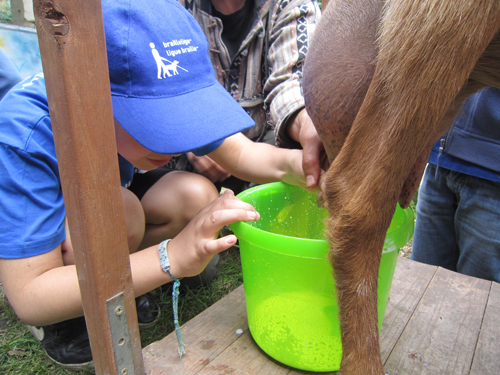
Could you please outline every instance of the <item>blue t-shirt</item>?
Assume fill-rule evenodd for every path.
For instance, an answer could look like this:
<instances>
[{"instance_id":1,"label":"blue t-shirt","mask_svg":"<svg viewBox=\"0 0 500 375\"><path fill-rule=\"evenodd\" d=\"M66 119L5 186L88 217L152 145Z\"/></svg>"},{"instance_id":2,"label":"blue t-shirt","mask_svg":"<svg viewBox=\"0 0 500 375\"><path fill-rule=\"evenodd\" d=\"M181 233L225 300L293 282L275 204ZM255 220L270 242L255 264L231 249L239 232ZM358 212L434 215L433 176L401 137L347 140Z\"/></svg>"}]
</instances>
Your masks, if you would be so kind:
<instances>
[{"instance_id":1,"label":"blue t-shirt","mask_svg":"<svg viewBox=\"0 0 500 375\"><path fill-rule=\"evenodd\" d=\"M50 117L43 72L26 79L15 86L0 102L0 182L0 258L23 258L43 254L56 248L65 238L64 220L66 216ZM128 187L136 170L133 165L122 157L118 156L121 181L121 186ZM223 141L218 141L196 150L197 155L204 155L216 149Z\"/></svg>"},{"instance_id":2,"label":"blue t-shirt","mask_svg":"<svg viewBox=\"0 0 500 375\"><path fill-rule=\"evenodd\" d=\"M64 221L66 214L63 198L46 93L44 75L40 73L25 80L13 88L0 103L0 234L0 258L23 258L41 254L56 248L65 238ZM132 164L119 156L119 163L122 186L129 186L135 170Z\"/></svg>"},{"instance_id":3,"label":"blue t-shirt","mask_svg":"<svg viewBox=\"0 0 500 375\"><path fill-rule=\"evenodd\" d=\"M43 74L38 74L25 80L13 88L0 103L0 182L0 202L1 206L0 215L0 258L23 258L47 252L58 246L65 239L64 226L65 212L47 101Z\"/></svg>"}]
</instances>

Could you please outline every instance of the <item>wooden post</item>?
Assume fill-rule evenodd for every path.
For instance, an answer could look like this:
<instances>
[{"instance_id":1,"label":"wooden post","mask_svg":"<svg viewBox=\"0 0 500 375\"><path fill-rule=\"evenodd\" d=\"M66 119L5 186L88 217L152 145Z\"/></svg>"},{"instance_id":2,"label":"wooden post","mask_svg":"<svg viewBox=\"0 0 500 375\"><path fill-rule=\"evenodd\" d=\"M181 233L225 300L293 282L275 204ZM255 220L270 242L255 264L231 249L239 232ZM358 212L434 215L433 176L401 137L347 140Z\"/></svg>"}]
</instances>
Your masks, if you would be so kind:
<instances>
[{"instance_id":1,"label":"wooden post","mask_svg":"<svg viewBox=\"0 0 500 375\"><path fill-rule=\"evenodd\" d=\"M142 355L132 283L118 166L103 23L101 0L34 0L35 16L44 73L64 198L75 256L79 282L95 366L96 374L144 374Z\"/></svg>"},{"instance_id":2,"label":"wooden post","mask_svg":"<svg viewBox=\"0 0 500 375\"><path fill-rule=\"evenodd\" d=\"M24 24L24 5L23 0L10 0L11 5L12 23L15 25L23 26Z\"/></svg>"}]
</instances>

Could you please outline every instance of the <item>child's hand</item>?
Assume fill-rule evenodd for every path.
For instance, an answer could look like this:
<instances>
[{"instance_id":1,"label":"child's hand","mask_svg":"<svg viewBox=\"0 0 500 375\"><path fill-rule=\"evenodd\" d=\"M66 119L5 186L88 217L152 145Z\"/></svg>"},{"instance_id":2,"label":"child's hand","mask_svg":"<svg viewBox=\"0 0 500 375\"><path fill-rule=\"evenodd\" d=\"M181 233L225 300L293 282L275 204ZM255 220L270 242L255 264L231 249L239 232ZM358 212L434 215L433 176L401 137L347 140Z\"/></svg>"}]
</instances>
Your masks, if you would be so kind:
<instances>
[{"instance_id":1,"label":"child's hand","mask_svg":"<svg viewBox=\"0 0 500 375\"><path fill-rule=\"evenodd\" d=\"M176 278L181 277L195 276L202 272L214 255L233 246L237 240L236 235L230 235L217 239L218 234L224 225L228 225L238 221L254 221L259 220L260 216L250 204L244 202L235 196L231 190L226 190L222 196L201 210L179 234L168 243L168 254L171 266L170 271Z\"/></svg>"},{"instance_id":2,"label":"child's hand","mask_svg":"<svg viewBox=\"0 0 500 375\"><path fill-rule=\"evenodd\" d=\"M232 175L229 173L206 155L199 157L192 153L188 153L187 156L189 161L193 166L198 173L206 177L215 184L215 183L224 181Z\"/></svg>"}]
</instances>

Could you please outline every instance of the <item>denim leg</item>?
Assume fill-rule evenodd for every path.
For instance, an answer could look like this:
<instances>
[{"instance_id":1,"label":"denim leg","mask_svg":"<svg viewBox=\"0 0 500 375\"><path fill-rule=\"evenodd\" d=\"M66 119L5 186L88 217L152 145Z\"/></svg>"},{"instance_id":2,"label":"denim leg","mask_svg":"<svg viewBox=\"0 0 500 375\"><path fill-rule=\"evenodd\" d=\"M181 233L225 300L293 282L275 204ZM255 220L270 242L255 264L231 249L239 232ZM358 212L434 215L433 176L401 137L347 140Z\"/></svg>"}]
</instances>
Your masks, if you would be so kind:
<instances>
[{"instance_id":1,"label":"denim leg","mask_svg":"<svg viewBox=\"0 0 500 375\"><path fill-rule=\"evenodd\" d=\"M500 183L471 176L467 176L465 183L461 186L459 202L455 218L455 225L460 252L457 267L458 272L472 276L500 282Z\"/></svg>"},{"instance_id":2,"label":"denim leg","mask_svg":"<svg viewBox=\"0 0 500 375\"><path fill-rule=\"evenodd\" d=\"M455 271L457 262L459 256L454 223L457 206L457 199L455 194L449 187L447 183L447 177L451 171L440 167L436 175L436 165L429 164L426 168L418 196L416 221L412 249L412 253L410 259L429 264L443 267Z\"/></svg>"}]
</instances>

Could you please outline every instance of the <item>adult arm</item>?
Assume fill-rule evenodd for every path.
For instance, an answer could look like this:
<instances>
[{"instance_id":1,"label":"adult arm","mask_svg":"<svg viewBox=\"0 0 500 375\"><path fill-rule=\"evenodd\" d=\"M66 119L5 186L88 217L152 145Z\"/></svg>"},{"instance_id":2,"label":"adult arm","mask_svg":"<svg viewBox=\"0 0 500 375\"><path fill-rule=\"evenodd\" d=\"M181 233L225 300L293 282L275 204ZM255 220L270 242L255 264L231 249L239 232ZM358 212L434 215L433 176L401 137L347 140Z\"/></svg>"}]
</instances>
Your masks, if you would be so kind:
<instances>
[{"instance_id":1,"label":"adult arm","mask_svg":"<svg viewBox=\"0 0 500 375\"><path fill-rule=\"evenodd\" d=\"M274 123L277 143L280 147L291 148L302 147L304 151L302 164L307 177L308 187L315 187L319 179L321 168L325 168L325 153L321 142L312 121L305 110L305 104L302 89L302 71L308 47L321 13L316 2L302 0L290 1L285 7L279 1L277 9L281 9L275 16L269 41L268 60L271 69L271 73L265 84L265 89L269 94L266 99L272 123Z\"/></svg>"}]
</instances>

